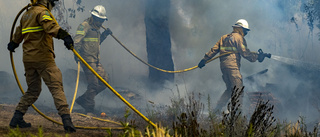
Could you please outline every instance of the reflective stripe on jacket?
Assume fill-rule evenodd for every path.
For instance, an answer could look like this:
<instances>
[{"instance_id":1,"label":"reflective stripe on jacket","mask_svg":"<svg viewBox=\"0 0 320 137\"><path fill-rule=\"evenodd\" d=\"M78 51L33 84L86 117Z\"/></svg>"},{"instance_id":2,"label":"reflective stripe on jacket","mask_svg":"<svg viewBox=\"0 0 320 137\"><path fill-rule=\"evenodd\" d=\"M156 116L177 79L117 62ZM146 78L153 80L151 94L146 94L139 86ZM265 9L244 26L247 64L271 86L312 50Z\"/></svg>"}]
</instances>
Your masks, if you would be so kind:
<instances>
[{"instance_id":1,"label":"reflective stripe on jacket","mask_svg":"<svg viewBox=\"0 0 320 137\"><path fill-rule=\"evenodd\" d=\"M241 56L251 62L255 62L257 59L257 53L252 53L247 47L247 45L246 41L239 31L236 29L230 34L229 34L222 36L218 42L210 49L210 51L205 54L204 59L210 59L216 55L218 53L223 54L227 52L236 52L234 53L230 54L220 57L220 65L221 69L227 68L232 69L239 69L240 67Z\"/></svg>"},{"instance_id":2,"label":"reflective stripe on jacket","mask_svg":"<svg viewBox=\"0 0 320 137\"><path fill-rule=\"evenodd\" d=\"M23 62L39 62L54 61L54 50L53 41L52 37L56 37L60 27L59 25L55 23L46 8L39 5L35 5L37 6L33 6L23 14L20 21L20 25L17 27L13 36L13 42L20 43L24 40L23 45Z\"/></svg>"},{"instance_id":3,"label":"reflective stripe on jacket","mask_svg":"<svg viewBox=\"0 0 320 137\"><path fill-rule=\"evenodd\" d=\"M74 47L76 51L78 51L83 58L85 60L88 62L98 62L100 59L100 32L97 28L92 25L92 18L88 18L82 23L78 26L75 37L74 38L75 47Z\"/></svg>"}]
</instances>

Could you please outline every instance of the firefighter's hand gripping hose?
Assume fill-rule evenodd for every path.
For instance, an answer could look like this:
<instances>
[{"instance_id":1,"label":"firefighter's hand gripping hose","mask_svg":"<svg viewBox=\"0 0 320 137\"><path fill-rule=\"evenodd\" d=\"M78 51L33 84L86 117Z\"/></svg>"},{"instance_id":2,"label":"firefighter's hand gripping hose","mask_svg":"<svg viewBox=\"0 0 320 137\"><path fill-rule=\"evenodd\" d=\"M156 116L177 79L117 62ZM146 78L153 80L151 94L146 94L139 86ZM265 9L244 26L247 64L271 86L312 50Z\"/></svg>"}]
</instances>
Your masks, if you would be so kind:
<instances>
[{"instance_id":1,"label":"firefighter's hand gripping hose","mask_svg":"<svg viewBox=\"0 0 320 137\"><path fill-rule=\"evenodd\" d=\"M16 71L14 63L13 55L11 51L10 54L10 56L12 68L16 81L20 90L21 90L22 94L26 94L25 93L21 85L18 77ZM17 15L13 23L11 30L10 37L10 41L12 41L12 38L15 25L17 21L17 20L22 13L24 11L33 5L34 5L35 2L33 0L33 4L29 4L20 10L20 11ZM58 122L47 116L38 109L32 104L32 107L35 111L48 120L59 125L64 125L60 122ZM83 129L125 129L122 127L91 127L79 126L75 126L76 128ZM114 123L116 122L112 122L110 123ZM51 16L53 17L52 14ZM110 122L109 120L108 122Z\"/></svg>"}]
</instances>

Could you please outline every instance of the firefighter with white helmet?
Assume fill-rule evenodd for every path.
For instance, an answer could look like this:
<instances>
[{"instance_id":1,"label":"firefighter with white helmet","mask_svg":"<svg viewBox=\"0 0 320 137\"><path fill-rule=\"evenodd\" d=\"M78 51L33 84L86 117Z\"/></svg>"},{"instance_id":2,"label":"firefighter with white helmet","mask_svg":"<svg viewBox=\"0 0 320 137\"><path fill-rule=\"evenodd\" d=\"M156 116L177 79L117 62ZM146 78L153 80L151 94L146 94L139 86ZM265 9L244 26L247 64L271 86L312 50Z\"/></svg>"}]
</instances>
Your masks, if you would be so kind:
<instances>
[{"instance_id":1,"label":"firefighter with white helmet","mask_svg":"<svg viewBox=\"0 0 320 137\"><path fill-rule=\"evenodd\" d=\"M248 22L244 19L240 19L235 23L234 27L241 27L245 29L250 30L249 27L249 26Z\"/></svg>"},{"instance_id":2,"label":"firefighter with white helmet","mask_svg":"<svg viewBox=\"0 0 320 137\"><path fill-rule=\"evenodd\" d=\"M91 14L102 19L108 20L107 19L106 12L105 8L101 5L98 5L94 7L95 8L91 10Z\"/></svg>"},{"instance_id":3,"label":"firefighter with white helmet","mask_svg":"<svg viewBox=\"0 0 320 137\"><path fill-rule=\"evenodd\" d=\"M242 76L240 72L240 65L241 67L240 61L242 57L251 62L255 62L257 60L261 63L266 56L270 58L271 54L267 54L262 52L256 53L257 52L252 52L248 49L246 41L244 37L250 31L248 22L244 19L239 19L233 26L233 32L229 34L223 35L220 39L205 55L203 59L199 62L198 67L200 68L204 67L207 61L214 57L217 53L224 54L229 52L233 52L224 56L220 57L220 66L222 73L222 77L226 85L226 89L220 98L217 103L216 110L220 110L224 107L231 96L232 90L235 86L238 88L242 88L243 86Z\"/></svg>"},{"instance_id":4,"label":"firefighter with white helmet","mask_svg":"<svg viewBox=\"0 0 320 137\"><path fill-rule=\"evenodd\" d=\"M59 0L39 0L33 6L24 13L20 21L20 25L16 29L12 40L7 47L9 51L14 52L21 42L23 41L23 60L25 71L25 75L28 87L27 92L22 96L9 125L10 127L15 128L17 127L22 128L32 127L30 123L26 123L23 119L23 115L27 112L28 108L37 100L41 92L41 80L42 78L52 95L58 113L61 117L65 131L71 133L77 131L71 120L70 113L64 92L61 72L55 63L55 57L53 41L53 37L63 40L67 49L72 50L73 48L73 40L71 36L57 24L49 13L54 6L54 2Z\"/></svg>"},{"instance_id":5,"label":"firefighter with white helmet","mask_svg":"<svg viewBox=\"0 0 320 137\"><path fill-rule=\"evenodd\" d=\"M75 44L75 49L92 68L105 80L108 81L107 75L100 61L100 44L106 39L108 35L112 34L111 30L108 27L103 33L99 33L103 23L108 20L105 8L101 5L96 5L90 12L91 16L79 25L74 38ZM87 114L92 115L94 114L95 101L94 100L95 96L105 89L106 87L87 67L82 64L82 67L85 73L87 80L88 84L86 92L82 95L76 99L76 103L82 106ZM75 55L75 59L78 63L79 60Z\"/></svg>"}]
</instances>

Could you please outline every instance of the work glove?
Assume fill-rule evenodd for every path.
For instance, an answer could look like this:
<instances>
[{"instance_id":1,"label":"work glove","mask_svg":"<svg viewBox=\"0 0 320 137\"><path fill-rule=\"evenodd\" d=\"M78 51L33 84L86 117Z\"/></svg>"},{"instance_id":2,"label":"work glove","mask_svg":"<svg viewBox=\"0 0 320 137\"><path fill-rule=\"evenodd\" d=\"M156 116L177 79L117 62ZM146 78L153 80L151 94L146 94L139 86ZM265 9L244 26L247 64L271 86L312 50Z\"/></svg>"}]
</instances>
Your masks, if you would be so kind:
<instances>
[{"instance_id":1,"label":"work glove","mask_svg":"<svg viewBox=\"0 0 320 137\"><path fill-rule=\"evenodd\" d=\"M107 36L112 34L112 31L108 28L100 35Z\"/></svg>"},{"instance_id":2,"label":"work glove","mask_svg":"<svg viewBox=\"0 0 320 137\"><path fill-rule=\"evenodd\" d=\"M72 50L73 48L74 42L71 36L70 35L66 36L64 39L63 37L64 43L64 44L68 50Z\"/></svg>"},{"instance_id":3,"label":"work glove","mask_svg":"<svg viewBox=\"0 0 320 137\"><path fill-rule=\"evenodd\" d=\"M199 63L198 66L200 69L205 66L205 65L207 61L206 59L202 59Z\"/></svg>"},{"instance_id":4,"label":"work glove","mask_svg":"<svg viewBox=\"0 0 320 137\"><path fill-rule=\"evenodd\" d=\"M9 43L8 44L7 49L12 52L15 52L15 49L20 46L19 45L19 44L16 43L12 41Z\"/></svg>"},{"instance_id":5,"label":"work glove","mask_svg":"<svg viewBox=\"0 0 320 137\"><path fill-rule=\"evenodd\" d=\"M260 50L259 48L258 53L258 60L259 62L263 62L264 58L266 57L271 58L271 54L269 53L264 53L261 48Z\"/></svg>"},{"instance_id":6,"label":"work glove","mask_svg":"<svg viewBox=\"0 0 320 137\"><path fill-rule=\"evenodd\" d=\"M64 30L60 28L58 32L57 37L59 39L63 39L64 43L64 44L68 50L72 50L73 48L74 43L72 38L69 33Z\"/></svg>"},{"instance_id":7,"label":"work glove","mask_svg":"<svg viewBox=\"0 0 320 137\"><path fill-rule=\"evenodd\" d=\"M101 34L100 39L100 45L107 37L107 36L112 34L112 31L108 28Z\"/></svg>"}]
</instances>

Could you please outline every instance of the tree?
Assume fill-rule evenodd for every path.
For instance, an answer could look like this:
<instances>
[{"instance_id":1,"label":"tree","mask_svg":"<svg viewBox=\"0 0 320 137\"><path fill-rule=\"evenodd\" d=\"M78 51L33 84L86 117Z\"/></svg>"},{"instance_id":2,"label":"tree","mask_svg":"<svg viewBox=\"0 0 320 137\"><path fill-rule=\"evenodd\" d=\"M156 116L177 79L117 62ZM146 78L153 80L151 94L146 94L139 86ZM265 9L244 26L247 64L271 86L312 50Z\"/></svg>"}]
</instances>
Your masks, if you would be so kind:
<instances>
[{"instance_id":1,"label":"tree","mask_svg":"<svg viewBox=\"0 0 320 137\"><path fill-rule=\"evenodd\" d=\"M145 17L146 35L146 45L147 49L148 63L157 67L167 70L174 70L174 65L172 57L171 47L171 43L169 27L170 0L147 0L146 3ZM174 79L174 73L167 73L159 71L149 67L149 80L155 83L159 84L163 84L166 80L173 81Z\"/></svg>"}]
</instances>

